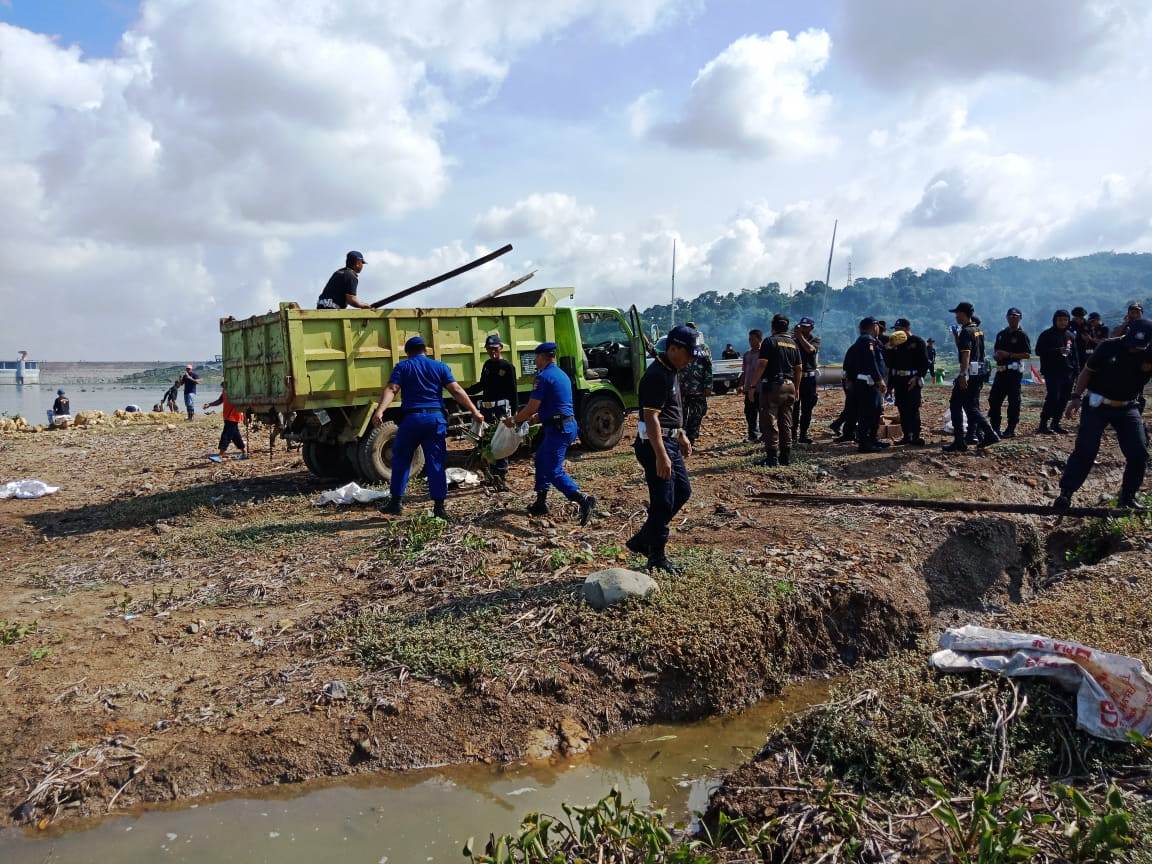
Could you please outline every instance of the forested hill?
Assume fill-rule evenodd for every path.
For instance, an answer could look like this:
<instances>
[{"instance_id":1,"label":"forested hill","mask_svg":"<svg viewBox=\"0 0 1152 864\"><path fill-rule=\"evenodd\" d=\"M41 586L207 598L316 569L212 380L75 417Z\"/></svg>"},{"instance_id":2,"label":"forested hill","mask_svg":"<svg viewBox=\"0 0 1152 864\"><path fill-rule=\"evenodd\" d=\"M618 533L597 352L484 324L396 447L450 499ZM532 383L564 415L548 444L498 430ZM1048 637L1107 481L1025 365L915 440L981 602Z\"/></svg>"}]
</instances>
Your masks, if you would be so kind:
<instances>
[{"instance_id":1,"label":"forested hill","mask_svg":"<svg viewBox=\"0 0 1152 864\"><path fill-rule=\"evenodd\" d=\"M935 338L942 353L951 352L952 341L947 327L955 320L948 310L960 301L972 301L990 339L1004 325L1005 310L1014 305L1024 312L1023 328L1034 338L1049 325L1054 310L1081 305L1090 311L1099 311L1111 327L1118 323L1130 301L1139 299L1152 314L1147 301L1152 295L1152 254L1099 253L1079 258L1038 260L1004 258L947 270L930 269L920 274L907 267L886 277L856 279L851 285L826 292L824 281L808 282L803 291L787 294L775 283L733 294L708 291L689 301L676 301L676 321L693 321L702 330L716 355L728 341L746 351L746 332L755 326L767 332L772 315L781 311L794 321L805 315L814 318L823 341L822 362L839 362L855 335L859 319L870 314L891 323L899 316L909 317L915 333ZM669 304L650 307L642 313L645 323L665 333L669 320ZM827 293L827 307L821 319Z\"/></svg>"}]
</instances>

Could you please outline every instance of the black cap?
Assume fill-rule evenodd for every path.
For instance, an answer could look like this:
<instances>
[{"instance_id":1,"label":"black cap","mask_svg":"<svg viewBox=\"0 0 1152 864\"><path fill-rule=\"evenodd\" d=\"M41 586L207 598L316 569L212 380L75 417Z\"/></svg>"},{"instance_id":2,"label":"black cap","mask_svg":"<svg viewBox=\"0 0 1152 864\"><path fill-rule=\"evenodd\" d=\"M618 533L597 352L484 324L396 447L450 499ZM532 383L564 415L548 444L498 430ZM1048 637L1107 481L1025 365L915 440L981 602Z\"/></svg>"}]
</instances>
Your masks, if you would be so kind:
<instances>
[{"instance_id":1,"label":"black cap","mask_svg":"<svg viewBox=\"0 0 1152 864\"><path fill-rule=\"evenodd\" d=\"M1128 305L1128 311L1135 309L1140 310L1142 313L1143 311L1142 303L1134 302Z\"/></svg>"},{"instance_id":2,"label":"black cap","mask_svg":"<svg viewBox=\"0 0 1152 864\"><path fill-rule=\"evenodd\" d=\"M901 318L896 319L893 325L895 329L896 328L907 327L911 327L911 323L910 320L904 317L899 317Z\"/></svg>"},{"instance_id":3,"label":"black cap","mask_svg":"<svg viewBox=\"0 0 1152 864\"><path fill-rule=\"evenodd\" d=\"M498 347L502 347L503 344L498 334L490 334L485 340L485 348Z\"/></svg>"},{"instance_id":4,"label":"black cap","mask_svg":"<svg viewBox=\"0 0 1152 864\"><path fill-rule=\"evenodd\" d=\"M1146 349L1152 346L1152 321L1142 318L1131 321L1127 326L1123 339L1125 345L1131 348L1142 348Z\"/></svg>"},{"instance_id":5,"label":"black cap","mask_svg":"<svg viewBox=\"0 0 1152 864\"><path fill-rule=\"evenodd\" d=\"M353 250L346 253L346 262L350 263L354 261L359 261L363 262L365 260L363 255L361 252Z\"/></svg>"},{"instance_id":6,"label":"black cap","mask_svg":"<svg viewBox=\"0 0 1152 864\"><path fill-rule=\"evenodd\" d=\"M1088 315L1088 320L1101 320L1101 314L1098 312L1093 312Z\"/></svg>"},{"instance_id":7,"label":"black cap","mask_svg":"<svg viewBox=\"0 0 1152 864\"><path fill-rule=\"evenodd\" d=\"M869 316L860 320L858 327L861 332L869 329L878 323L874 317Z\"/></svg>"},{"instance_id":8,"label":"black cap","mask_svg":"<svg viewBox=\"0 0 1152 864\"><path fill-rule=\"evenodd\" d=\"M1081 306L1076 306L1071 311L1071 317L1083 317L1087 314L1087 310Z\"/></svg>"},{"instance_id":9,"label":"black cap","mask_svg":"<svg viewBox=\"0 0 1152 864\"><path fill-rule=\"evenodd\" d=\"M697 341L699 335L697 331L691 327L686 325L676 325L668 332L667 337L668 345L679 345L694 351L696 347Z\"/></svg>"},{"instance_id":10,"label":"black cap","mask_svg":"<svg viewBox=\"0 0 1152 864\"><path fill-rule=\"evenodd\" d=\"M1010 307L1007 311L1007 316L1012 316L1023 317L1020 309L1016 307Z\"/></svg>"},{"instance_id":11,"label":"black cap","mask_svg":"<svg viewBox=\"0 0 1152 864\"><path fill-rule=\"evenodd\" d=\"M1053 316L1053 320L1060 317L1064 317L1071 318L1069 311L1065 309L1059 309L1054 312Z\"/></svg>"},{"instance_id":12,"label":"black cap","mask_svg":"<svg viewBox=\"0 0 1152 864\"><path fill-rule=\"evenodd\" d=\"M947 310L952 313L960 312L969 315L974 314L974 307L972 303L968 302L959 302L955 308Z\"/></svg>"}]
</instances>

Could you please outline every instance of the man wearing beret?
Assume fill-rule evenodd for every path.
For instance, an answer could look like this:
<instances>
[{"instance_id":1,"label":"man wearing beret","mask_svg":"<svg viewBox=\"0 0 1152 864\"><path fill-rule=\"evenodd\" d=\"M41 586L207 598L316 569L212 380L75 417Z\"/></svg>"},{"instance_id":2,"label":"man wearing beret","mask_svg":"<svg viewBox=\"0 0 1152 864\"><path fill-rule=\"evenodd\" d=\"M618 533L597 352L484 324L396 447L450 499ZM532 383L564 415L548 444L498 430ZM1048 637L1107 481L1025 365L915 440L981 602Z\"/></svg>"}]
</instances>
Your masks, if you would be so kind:
<instances>
[{"instance_id":1,"label":"man wearing beret","mask_svg":"<svg viewBox=\"0 0 1152 864\"><path fill-rule=\"evenodd\" d=\"M579 520L581 525L588 525L595 508L596 500L593 496L582 493L576 483L565 471L565 460L568 448L577 438L577 425L574 415L572 383L568 377L555 363L557 345L554 341L539 344L535 351L536 376L534 388L525 406L504 422L514 427L538 415L543 428L542 438L535 454L535 481L536 501L527 509L530 515L543 516L548 514L547 497L549 488L554 486L570 501L579 505Z\"/></svg>"},{"instance_id":2,"label":"man wearing beret","mask_svg":"<svg viewBox=\"0 0 1152 864\"><path fill-rule=\"evenodd\" d=\"M425 340L419 335L407 339L404 348L407 359L396 364L371 421L374 426L382 424L385 413L398 394L402 393L402 416L393 444L389 502L382 512L392 515L400 515L416 447L420 447L424 454L429 493L434 505L433 516L447 518L446 506L447 482L445 470L447 425L444 407L443 390L447 389L456 401L469 412L476 421L483 422L483 417L445 363L427 356Z\"/></svg>"},{"instance_id":3,"label":"man wearing beret","mask_svg":"<svg viewBox=\"0 0 1152 864\"><path fill-rule=\"evenodd\" d=\"M626 542L627 549L646 557L649 570L660 569L676 573L680 568L667 558L666 548L671 520L689 499L692 491L685 464L692 451L691 443L682 427L683 414L678 373L692 362L698 333L687 326L678 325L657 343L657 356L638 383L638 395L641 414L635 446L636 457L644 471L650 499L647 518L637 533Z\"/></svg>"}]
</instances>

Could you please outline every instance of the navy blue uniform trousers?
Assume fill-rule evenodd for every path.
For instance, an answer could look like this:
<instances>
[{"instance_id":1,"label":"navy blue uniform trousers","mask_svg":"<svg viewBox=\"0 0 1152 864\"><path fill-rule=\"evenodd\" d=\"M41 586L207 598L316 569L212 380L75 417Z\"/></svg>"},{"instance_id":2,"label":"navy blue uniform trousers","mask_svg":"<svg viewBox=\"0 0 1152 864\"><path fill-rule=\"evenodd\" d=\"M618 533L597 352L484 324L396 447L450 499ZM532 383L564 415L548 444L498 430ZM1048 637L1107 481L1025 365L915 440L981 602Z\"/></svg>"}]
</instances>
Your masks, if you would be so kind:
<instances>
[{"instance_id":1,"label":"navy blue uniform trousers","mask_svg":"<svg viewBox=\"0 0 1152 864\"><path fill-rule=\"evenodd\" d=\"M1110 426L1115 430L1120 448L1126 460L1121 486L1121 497L1132 497L1138 492L1145 476L1147 457L1145 430L1138 407L1134 404L1129 407L1092 407L1085 403L1073 452L1070 456L1060 482L1061 491L1069 497L1083 485L1096 459L1104 431Z\"/></svg>"},{"instance_id":2,"label":"navy blue uniform trousers","mask_svg":"<svg viewBox=\"0 0 1152 864\"><path fill-rule=\"evenodd\" d=\"M436 502L447 498L447 484L445 471L447 423L443 411L436 409L425 412L413 412L405 414L400 423L393 442L392 465L390 492L392 498L397 499L404 495L410 477L411 463L417 446L423 450L430 497Z\"/></svg>"},{"instance_id":3,"label":"navy blue uniform trousers","mask_svg":"<svg viewBox=\"0 0 1152 864\"><path fill-rule=\"evenodd\" d=\"M656 455L650 442L645 439L637 439L634 446L637 459L643 469L649 492L649 505L647 518L635 537L637 543L657 552L665 547L669 536L669 524L691 496L692 490L679 442L665 435L663 442L671 462L671 475L667 480L658 476L656 469Z\"/></svg>"},{"instance_id":4,"label":"navy blue uniform trousers","mask_svg":"<svg viewBox=\"0 0 1152 864\"><path fill-rule=\"evenodd\" d=\"M576 440L578 428L574 418L565 422L563 432L556 427L553 421L545 421L541 441L535 453L535 492L544 492L552 485L570 500L581 492L575 481L566 473L564 465L568 448Z\"/></svg>"}]
</instances>

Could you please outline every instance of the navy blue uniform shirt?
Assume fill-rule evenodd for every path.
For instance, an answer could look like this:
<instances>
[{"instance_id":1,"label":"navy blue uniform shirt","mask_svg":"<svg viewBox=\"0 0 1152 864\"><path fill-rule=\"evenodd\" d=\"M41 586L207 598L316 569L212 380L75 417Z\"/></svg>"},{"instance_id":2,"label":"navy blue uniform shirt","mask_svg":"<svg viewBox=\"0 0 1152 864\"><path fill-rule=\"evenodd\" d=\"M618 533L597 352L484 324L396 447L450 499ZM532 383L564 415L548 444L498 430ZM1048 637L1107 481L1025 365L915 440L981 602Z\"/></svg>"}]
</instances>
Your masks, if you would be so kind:
<instances>
[{"instance_id":1,"label":"navy blue uniform shirt","mask_svg":"<svg viewBox=\"0 0 1152 864\"><path fill-rule=\"evenodd\" d=\"M405 410L443 407L443 389L455 380L449 367L444 363L425 354L419 354L408 358L395 366L390 377L389 383L400 386L402 406Z\"/></svg>"},{"instance_id":2,"label":"navy blue uniform shirt","mask_svg":"<svg viewBox=\"0 0 1152 864\"><path fill-rule=\"evenodd\" d=\"M858 375L866 375L873 379L873 384L887 379L887 370L883 354L883 349L879 341L871 335L864 334L850 347L845 357L844 368L850 380L856 380Z\"/></svg>"},{"instance_id":3,"label":"navy blue uniform shirt","mask_svg":"<svg viewBox=\"0 0 1152 864\"><path fill-rule=\"evenodd\" d=\"M572 384L567 375L553 362L537 373L534 388L529 398L540 400L538 414L543 422L558 416L565 417L574 417Z\"/></svg>"}]
</instances>

